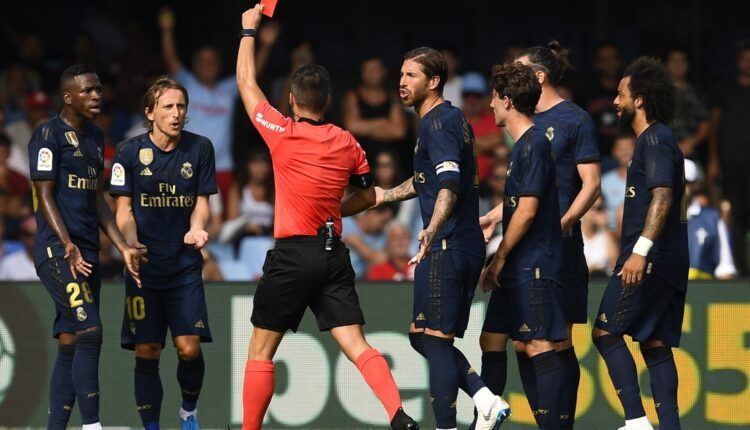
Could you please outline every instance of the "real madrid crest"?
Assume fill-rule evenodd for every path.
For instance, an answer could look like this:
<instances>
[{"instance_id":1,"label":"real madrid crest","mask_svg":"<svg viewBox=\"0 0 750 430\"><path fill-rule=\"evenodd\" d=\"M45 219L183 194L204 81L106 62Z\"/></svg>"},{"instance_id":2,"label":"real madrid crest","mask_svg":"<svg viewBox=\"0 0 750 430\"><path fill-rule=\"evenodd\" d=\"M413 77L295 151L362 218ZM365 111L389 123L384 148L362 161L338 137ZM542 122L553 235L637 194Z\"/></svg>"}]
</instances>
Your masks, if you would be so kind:
<instances>
[{"instance_id":1,"label":"real madrid crest","mask_svg":"<svg viewBox=\"0 0 750 430\"><path fill-rule=\"evenodd\" d=\"M182 166L180 173L182 177L186 179L190 179L193 175L193 171L191 163L187 162L184 162Z\"/></svg>"},{"instance_id":2,"label":"real madrid crest","mask_svg":"<svg viewBox=\"0 0 750 430\"><path fill-rule=\"evenodd\" d=\"M552 141L554 138L554 128L552 127L548 127L550 128L547 128L545 135L549 141Z\"/></svg>"},{"instance_id":3,"label":"real madrid crest","mask_svg":"<svg viewBox=\"0 0 750 430\"><path fill-rule=\"evenodd\" d=\"M87 318L87 314L84 308L82 307L78 307L76 310L76 316L79 321L85 321Z\"/></svg>"},{"instance_id":4,"label":"real madrid crest","mask_svg":"<svg viewBox=\"0 0 750 430\"><path fill-rule=\"evenodd\" d=\"M153 162L153 150L150 148L142 148L139 152L139 162L145 166L147 166Z\"/></svg>"}]
</instances>

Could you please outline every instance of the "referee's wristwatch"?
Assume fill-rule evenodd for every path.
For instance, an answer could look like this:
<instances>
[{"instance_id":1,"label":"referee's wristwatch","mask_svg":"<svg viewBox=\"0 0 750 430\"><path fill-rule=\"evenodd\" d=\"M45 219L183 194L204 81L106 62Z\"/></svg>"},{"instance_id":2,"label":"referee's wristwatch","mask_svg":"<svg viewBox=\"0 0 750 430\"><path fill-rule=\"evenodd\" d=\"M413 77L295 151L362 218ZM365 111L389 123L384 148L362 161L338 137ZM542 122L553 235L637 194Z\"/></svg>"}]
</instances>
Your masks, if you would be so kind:
<instances>
[{"instance_id":1,"label":"referee's wristwatch","mask_svg":"<svg viewBox=\"0 0 750 430\"><path fill-rule=\"evenodd\" d=\"M243 29L242 28L238 35L239 39L246 37L256 37L257 33L255 29L250 28L248 29Z\"/></svg>"}]
</instances>

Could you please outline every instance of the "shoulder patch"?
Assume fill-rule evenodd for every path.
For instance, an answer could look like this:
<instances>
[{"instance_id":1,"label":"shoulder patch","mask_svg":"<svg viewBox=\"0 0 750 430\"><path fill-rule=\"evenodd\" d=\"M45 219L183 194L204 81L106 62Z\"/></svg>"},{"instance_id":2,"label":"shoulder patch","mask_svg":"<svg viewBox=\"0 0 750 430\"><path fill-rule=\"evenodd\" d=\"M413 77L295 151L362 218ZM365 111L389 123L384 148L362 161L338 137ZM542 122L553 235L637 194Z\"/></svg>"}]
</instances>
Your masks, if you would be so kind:
<instances>
[{"instance_id":1,"label":"shoulder patch","mask_svg":"<svg viewBox=\"0 0 750 430\"><path fill-rule=\"evenodd\" d=\"M53 161L53 155L52 151L48 148L41 148L38 153L37 171L52 171Z\"/></svg>"},{"instance_id":2,"label":"shoulder patch","mask_svg":"<svg viewBox=\"0 0 750 430\"><path fill-rule=\"evenodd\" d=\"M113 186L125 186L125 169L119 162L113 164L110 184Z\"/></svg>"}]
</instances>

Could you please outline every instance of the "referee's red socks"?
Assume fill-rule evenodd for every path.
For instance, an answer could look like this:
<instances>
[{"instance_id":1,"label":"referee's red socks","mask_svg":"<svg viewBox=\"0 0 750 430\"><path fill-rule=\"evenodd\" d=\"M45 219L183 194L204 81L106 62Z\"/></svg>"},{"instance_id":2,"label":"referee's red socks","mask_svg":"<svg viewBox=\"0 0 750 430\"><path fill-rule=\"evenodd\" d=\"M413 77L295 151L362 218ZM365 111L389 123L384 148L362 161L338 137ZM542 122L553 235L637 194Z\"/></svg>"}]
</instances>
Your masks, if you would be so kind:
<instances>
[{"instance_id":1,"label":"referee's red socks","mask_svg":"<svg viewBox=\"0 0 750 430\"><path fill-rule=\"evenodd\" d=\"M243 419L242 430L257 430L261 429L264 416L273 395L274 389L274 363L270 360L248 360L246 363L245 375L243 387Z\"/></svg>"},{"instance_id":2,"label":"referee's red socks","mask_svg":"<svg viewBox=\"0 0 750 430\"><path fill-rule=\"evenodd\" d=\"M402 404L399 392L386 361L378 350L371 348L361 354L355 363L358 369L368 384L384 406L388 414L390 420L392 420Z\"/></svg>"}]
</instances>

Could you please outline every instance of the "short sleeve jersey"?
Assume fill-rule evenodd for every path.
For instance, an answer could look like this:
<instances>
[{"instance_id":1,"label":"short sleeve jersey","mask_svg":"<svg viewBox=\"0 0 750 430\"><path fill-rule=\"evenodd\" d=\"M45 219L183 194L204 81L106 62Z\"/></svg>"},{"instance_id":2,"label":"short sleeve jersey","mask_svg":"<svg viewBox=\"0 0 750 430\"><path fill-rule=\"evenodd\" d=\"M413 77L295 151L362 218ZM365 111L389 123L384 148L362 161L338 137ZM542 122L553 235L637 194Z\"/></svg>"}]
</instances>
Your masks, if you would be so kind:
<instances>
[{"instance_id":1,"label":"short sleeve jersey","mask_svg":"<svg viewBox=\"0 0 750 430\"><path fill-rule=\"evenodd\" d=\"M550 143L542 129L532 126L518 140L511 151L506 180L503 214L503 230L507 231L509 225L522 197L533 196L539 198L539 204L532 224L520 241L510 252L500 275L500 284L512 285L523 283L536 279L546 279L561 282L563 254L556 172Z\"/></svg>"},{"instance_id":2,"label":"short sleeve jersey","mask_svg":"<svg viewBox=\"0 0 750 430\"><path fill-rule=\"evenodd\" d=\"M30 176L32 181L54 181L54 199L66 228L72 241L81 251L84 258L90 262L98 262L99 238L98 230L99 226L96 205L99 173L103 171L103 158L104 138L102 132L94 125L87 123L82 131L77 131L71 127L58 115L40 125L34 132L29 143L29 158ZM33 207L37 224L37 230L34 248L34 262L38 266L50 257L65 255L63 246L58 237L50 227L39 207L38 196L34 192L33 199Z\"/></svg>"},{"instance_id":3,"label":"short sleeve jersey","mask_svg":"<svg viewBox=\"0 0 750 430\"><path fill-rule=\"evenodd\" d=\"M618 273L627 259L632 253L633 248L642 233L652 197L652 189L658 187L668 187L673 189L673 200L664 226L647 257L651 267L647 270L658 275L676 288L683 290L687 289L687 280L689 265L684 169L684 159L675 137L669 127L661 123L655 123L650 126L638 137L627 173L626 189L622 225L621 249L614 273Z\"/></svg>"},{"instance_id":4,"label":"short sleeve jersey","mask_svg":"<svg viewBox=\"0 0 750 430\"><path fill-rule=\"evenodd\" d=\"M202 260L201 252L183 244L184 235L190 230L190 219L198 196L215 194L217 190L215 176L214 149L209 139L183 130L177 146L169 152L164 151L154 144L147 133L119 143L113 164L110 185L110 193L115 196L127 196L132 198L132 208L137 228L138 240L147 247L148 263L140 266L140 274L144 284L150 288L172 288L201 282Z\"/></svg>"},{"instance_id":5,"label":"short sleeve jersey","mask_svg":"<svg viewBox=\"0 0 750 430\"><path fill-rule=\"evenodd\" d=\"M541 130L550 142L555 163L558 183L558 192L560 211L560 217L566 213L582 188L582 182L577 169L578 164L598 162L600 157L594 124L589 114L573 102L565 100L545 111L534 115L533 119L535 126ZM576 224L569 232L577 242L583 243L580 223Z\"/></svg>"},{"instance_id":6,"label":"short sleeve jersey","mask_svg":"<svg viewBox=\"0 0 750 430\"><path fill-rule=\"evenodd\" d=\"M432 218L437 197L443 182L448 181L457 184L457 200L449 217L433 241L433 250L444 249L457 249L479 256L484 256L484 240L478 221L478 184L473 131L460 109L454 107L447 101L430 110L420 121L419 135L414 154L414 186L417 193L424 228L427 228Z\"/></svg>"},{"instance_id":7,"label":"short sleeve jersey","mask_svg":"<svg viewBox=\"0 0 750 430\"><path fill-rule=\"evenodd\" d=\"M365 153L352 135L339 127L325 122L316 122L305 118L295 121L283 115L265 100L255 107L251 120L269 148L273 165L275 189L274 237L315 236L330 215L334 220L336 234L340 236L342 230L340 205L345 190L352 176L369 174L370 170Z\"/></svg>"}]
</instances>

